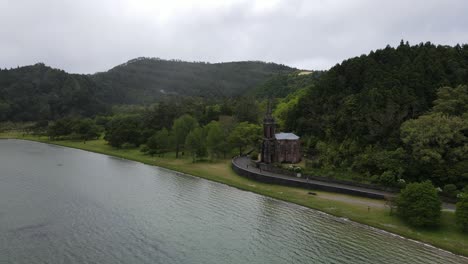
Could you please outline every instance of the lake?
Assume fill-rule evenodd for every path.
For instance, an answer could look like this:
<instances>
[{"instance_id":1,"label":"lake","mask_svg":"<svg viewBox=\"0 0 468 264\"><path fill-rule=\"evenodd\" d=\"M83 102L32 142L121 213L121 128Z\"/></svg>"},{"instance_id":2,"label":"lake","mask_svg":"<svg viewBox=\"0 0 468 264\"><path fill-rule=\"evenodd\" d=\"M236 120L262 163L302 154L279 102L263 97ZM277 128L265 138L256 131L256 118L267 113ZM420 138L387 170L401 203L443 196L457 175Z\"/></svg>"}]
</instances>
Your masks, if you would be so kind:
<instances>
[{"instance_id":1,"label":"lake","mask_svg":"<svg viewBox=\"0 0 468 264\"><path fill-rule=\"evenodd\" d=\"M468 263L467 259L429 246L386 233L375 229L300 206L244 191L221 184L156 167L99 154L40 143L17 140L0 140L0 263L387 263Z\"/></svg>"}]
</instances>

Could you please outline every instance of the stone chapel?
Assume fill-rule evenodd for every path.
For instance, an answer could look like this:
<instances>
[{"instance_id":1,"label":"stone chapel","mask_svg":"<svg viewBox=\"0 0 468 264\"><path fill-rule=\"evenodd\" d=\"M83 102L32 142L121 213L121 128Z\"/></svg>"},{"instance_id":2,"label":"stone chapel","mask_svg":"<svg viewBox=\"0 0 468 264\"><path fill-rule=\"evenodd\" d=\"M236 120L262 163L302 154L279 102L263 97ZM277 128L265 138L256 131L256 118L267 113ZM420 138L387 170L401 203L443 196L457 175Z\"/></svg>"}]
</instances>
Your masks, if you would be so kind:
<instances>
[{"instance_id":1,"label":"stone chapel","mask_svg":"<svg viewBox=\"0 0 468 264\"><path fill-rule=\"evenodd\" d=\"M269 101L266 113L263 124L263 139L261 157L261 162L266 163L297 163L301 161L301 156L300 141L298 136L292 133L276 133L276 124L274 119L271 114L271 105Z\"/></svg>"}]
</instances>

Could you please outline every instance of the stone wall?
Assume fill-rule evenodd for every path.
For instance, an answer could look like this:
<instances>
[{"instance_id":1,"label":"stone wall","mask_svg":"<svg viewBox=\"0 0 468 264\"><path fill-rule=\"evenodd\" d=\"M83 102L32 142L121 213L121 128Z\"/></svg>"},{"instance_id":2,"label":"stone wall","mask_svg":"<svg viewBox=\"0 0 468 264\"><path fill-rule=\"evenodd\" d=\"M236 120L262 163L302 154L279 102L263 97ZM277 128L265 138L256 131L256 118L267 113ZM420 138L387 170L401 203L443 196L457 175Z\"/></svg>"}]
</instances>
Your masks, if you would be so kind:
<instances>
[{"instance_id":1,"label":"stone wall","mask_svg":"<svg viewBox=\"0 0 468 264\"><path fill-rule=\"evenodd\" d=\"M317 184L306 182L302 179L288 178L268 176L263 174L247 170L236 164L236 157L232 161L232 169L239 175L257 181L265 183L282 185L295 187L299 187L309 189L319 190L338 193L360 196L369 198L380 199L385 199L386 197L381 194L367 192L359 190L342 188L326 185Z\"/></svg>"},{"instance_id":2,"label":"stone wall","mask_svg":"<svg viewBox=\"0 0 468 264\"><path fill-rule=\"evenodd\" d=\"M367 188L381 191L394 192L399 192L399 188L386 187L373 184L368 184L349 181L320 176L304 174L300 176L303 178L307 178L311 180L315 180L332 183L343 184L351 186ZM294 177L296 177L297 173L289 171L285 169L279 168L272 164L258 163L258 166L262 168L262 170L269 171L275 173L282 174Z\"/></svg>"}]
</instances>

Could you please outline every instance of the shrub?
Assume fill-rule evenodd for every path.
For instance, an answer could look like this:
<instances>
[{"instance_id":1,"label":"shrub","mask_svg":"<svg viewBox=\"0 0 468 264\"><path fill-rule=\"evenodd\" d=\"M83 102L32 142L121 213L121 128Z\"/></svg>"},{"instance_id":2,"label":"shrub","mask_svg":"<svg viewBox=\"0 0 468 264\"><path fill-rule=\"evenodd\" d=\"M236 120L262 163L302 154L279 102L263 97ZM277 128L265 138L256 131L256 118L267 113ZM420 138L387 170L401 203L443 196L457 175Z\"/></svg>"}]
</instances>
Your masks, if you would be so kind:
<instances>
[{"instance_id":1,"label":"shrub","mask_svg":"<svg viewBox=\"0 0 468 264\"><path fill-rule=\"evenodd\" d=\"M431 227L436 226L440 223L441 209L441 202L438 196L438 193L436 189L429 180L421 183L412 183L407 185L400 193L396 201L397 205L397 214L411 225L419 227Z\"/></svg>"},{"instance_id":2,"label":"shrub","mask_svg":"<svg viewBox=\"0 0 468 264\"><path fill-rule=\"evenodd\" d=\"M448 184L443 187L443 194L448 197L453 198L455 198L457 195L457 186L453 184Z\"/></svg>"},{"instance_id":3,"label":"shrub","mask_svg":"<svg viewBox=\"0 0 468 264\"><path fill-rule=\"evenodd\" d=\"M385 186L395 186L396 184L396 176L394 172L392 171L386 171L382 173L379 178L379 183Z\"/></svg>"},{"instance_id":4,"label":"shrub","mask_svg":"<svg viewBox=\"0 0 468 264\"><path fill-rule=\"evenodd\" d=\"M253 160L257 160L259 155L260 154L256 151L254 151L250 154L250 158Z\"/></svg>"},{"instance_id":5,"label":"shrub","mask_svg":"<svg viewBox=\"0 0 468 264\"><path fill-rule=\"evenodd\" d=\"M456 213L455 211L457 225L464 231L462 232L468 232L468 194L466 193L462 193L458 195L458 202L456 206Z\"/></svg>"},{"instance_id":6,"label":"shrub","mask_svg":"<svg viewBox=\"0 0 468 264\"><path fill-rule=\"evenodd\" d=\"M403 179L401 178L397 180L397 186L400 188L404 188L406 185L406 181Z\"/></svg>"}]
</instances>

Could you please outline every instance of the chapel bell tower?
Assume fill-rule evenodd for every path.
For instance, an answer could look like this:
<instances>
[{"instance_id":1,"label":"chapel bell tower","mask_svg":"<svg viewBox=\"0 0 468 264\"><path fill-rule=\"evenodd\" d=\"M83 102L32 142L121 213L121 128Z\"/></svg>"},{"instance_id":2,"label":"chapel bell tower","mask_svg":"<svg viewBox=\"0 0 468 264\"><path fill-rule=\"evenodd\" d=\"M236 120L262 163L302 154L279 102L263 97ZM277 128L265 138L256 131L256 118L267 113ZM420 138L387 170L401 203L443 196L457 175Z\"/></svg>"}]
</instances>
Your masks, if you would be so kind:
<instances>
[{"instance_id":1,"label":"chapel bell tower","mask_svg":"<svg viewBox=\"0 0 468 264\"><path fill-rule=\"evenodd\" d=\"M263 127L263 140L262 147L261 162L267 163L271 163L275 162L275 140L276 142L275 134L275 130L276 124L274 119L271 114L271 102L272 101L268 100L267 112L264 118Z\"/></svg>"}]
</instances>

